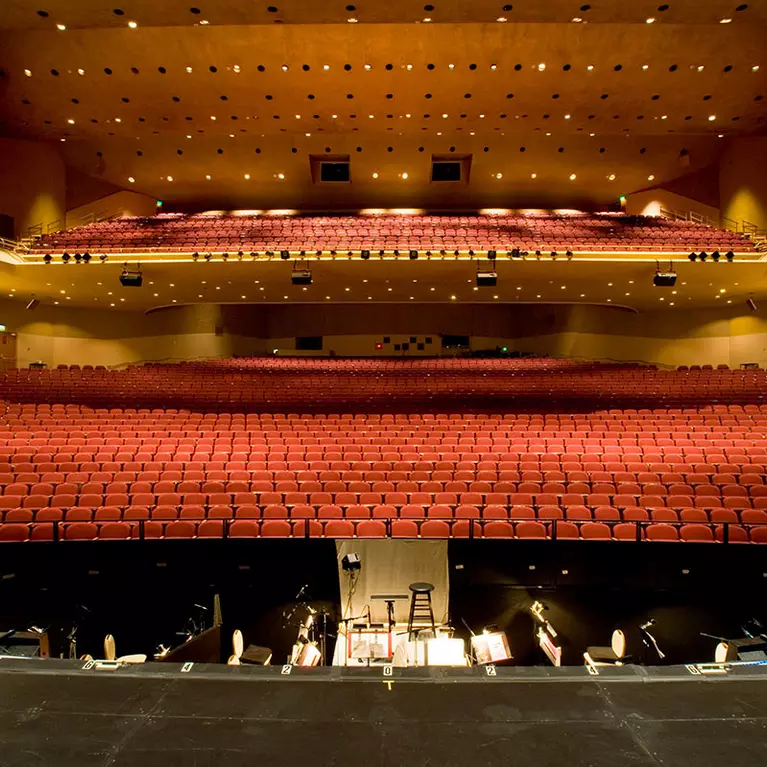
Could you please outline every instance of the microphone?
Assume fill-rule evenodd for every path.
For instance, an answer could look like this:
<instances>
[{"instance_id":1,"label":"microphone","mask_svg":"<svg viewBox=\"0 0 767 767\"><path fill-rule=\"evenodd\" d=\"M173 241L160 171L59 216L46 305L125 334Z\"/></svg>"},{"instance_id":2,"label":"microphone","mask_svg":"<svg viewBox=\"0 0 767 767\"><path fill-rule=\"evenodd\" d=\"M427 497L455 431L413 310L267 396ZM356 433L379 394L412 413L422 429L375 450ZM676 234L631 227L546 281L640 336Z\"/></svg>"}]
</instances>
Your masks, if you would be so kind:
<instances>
[{"instance_id":1,"label":"microphone","mask_svg":"<svg viewBox=\"0 0 767 767\"><path fill-rule=\"evenodd\" d=\"M639 628L645 630L655 625L656 621L655 619L651 619L646 622L640 625Z\"/></svg>"}]
</instances>

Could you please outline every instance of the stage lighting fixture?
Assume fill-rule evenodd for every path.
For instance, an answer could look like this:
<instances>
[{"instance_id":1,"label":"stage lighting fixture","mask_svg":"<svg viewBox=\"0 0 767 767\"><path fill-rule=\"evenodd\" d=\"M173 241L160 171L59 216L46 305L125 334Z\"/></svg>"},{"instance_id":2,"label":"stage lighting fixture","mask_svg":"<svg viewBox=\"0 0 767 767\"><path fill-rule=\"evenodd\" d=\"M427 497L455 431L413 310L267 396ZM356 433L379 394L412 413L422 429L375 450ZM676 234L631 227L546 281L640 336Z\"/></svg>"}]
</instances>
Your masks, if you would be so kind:
<instances>
[{"instance_id":1,"label":"stage lighting fixture","mask_svg":"<svg viewBox=\"0 0 767 767\"><path fill-rule=\"evenodd\" d=\"M370 250L362 250L360 255L362 260L368 260L370 257Z\"/></svg>"},{"instance_id":2,"label":"stage lighting fixture","mask_svg":"<svg viewBox=\"0 0 767 767\"><path fill-rule=\"evenodd\" d=\"M39 304L39 300L34 297L26 304L25 309L29 311L34 311L32 310L36 309Z\"/></svg>"},{"instance_id":3,"label":"stage lighting fixture","mask_svg":"<svg viewBox=\"0 0 767 767\"><path fill-rule=\"evenodd\" d=\"M568 260L571 260L573 257L573 252L569 250L566 251L566 256Z\"/></svg>"},{"instance_id":4,"label":"stage lighting fixture","mask_svg":"<svg viewBox=\"0 0 767 767\"><path fill-rule=\"evenodd\" d=\"M223 252L225 253L222 253L222 259L225 261L227 261L229 257L229 255L227 252Z\"/></svg>"},{"instance_id":5,"label":"stage lighting fixture","mask_svg":"<svg viewBox=\"0 0 767 767\"><path fill-rule=\"evenodd\" d=\"M317 250L315 254L318 257L322 256L323 252L322 250Z\"/></svg>"},{"instance_id":6,"label":"stage lighting fixture","mask_svg":"<svg viewBox=\"0 0 767 767\"><path fill-rule=\"evenodd\" d=\"M442 249L438 252L440 252L440 255L445 256L446 254L446 250L444 249Z\"/></svg>"},{"instance_id":7,"label":"stage lighting fixture","mask_svg":"<svg viewBox=\"0 0 767 767\"><path fill-rule=\"evenodd\" d=\"M409 252L409 256L411 260L415 260L418 259L419 255L418 251L416 250L411 249Z\"/></svg>"},{"instance_id":8,"label":"stage lighting fixture","mask_svg":"<svg viewBox=\"0 0 767 767\"><path fill-rule=\"evenodd\" d=\"M697 259L697 254L693 252L692 252L688 255L688 259L692 262L695 262Z\"/></svg>"},{"instance_id":9,"label":"stage lighting fixture","mask_svg":"<svg viewBox=\"0 0 767 767\"><path fill-rule=\"evenodd\" d=\"M306 255L306 251L305 250L301 250L300 252L300 256L303 257Z\"/></svg>"},{"instance_id":10,"label":"stage lighting fixture","mask_svg":"<svg viewBox=\"0 0 767 767\"><path fill-rule=\"evenodd\" d=\"M91 256L87 251L83 256L82 258L85 263L89 263L91 260Z\"/></svg>"},{"instance_id":11,"label":"stage lighting fixture","mask_svg":"<svg viewBox=\"0 0 767 767\"><path fill-rule=\"evenodd\" d=\"M474 251L470 249L469 252L469 254L472 258L475 254L475 252Z\"/></svg>"},{"instance_id":12,"label":"stage lighting fixture","mask_svg":"<svg viewBox=\"0 0 767 767\"><path fill-rule=\"evenodd\" d=\"M288 250L282 250L281 249L280 254L281 259L286 260L290 259L290 254Z\"/></svg>"},{"instance_id":13,"label":"stage lighting fixture","mask_svg":"<svg viewBox=\"0 0 767 767\"><path fill-rule=\"evenodd\" d=\"M65 252L62 256L62 260L64 263L68 263L69 262L71 258L69 254Z\"/></svg>"},{"instance_id":14,"label":"stage lighting fixture","mask_svg":"<svg viewBox=\"0 0 767 767\"><path fill-rule=\"evenodd\" d=\"M212 254L210 253L206 253L204 256L205 261L208 262L211 260L212 256Z\"/></svg>"},{"instance_id":15,"label":"stage lighting fixture","mask_svg":"<svg viewBox=\"0 0 767 767\"><path fill-rule=\"evenodd\" d=\"M510 256L513 258L519 258L521 254L520 249L518 248L513 248L510 252Z\"/></svg>"},{"instance_id":16,"label":"stage lighting fixture","mask_svg":"<svg viewBox=\"0 0 767 767\"><path fill-rule=\"evenodd\" d=\"M393 252L394 256L398 256L399 254L399 250L397 249L396 248Z\"/></svg>"},{"instance_id":17,"label":"stage lighting fixture","mask_svg":"<svg viewBox=\"0 0 767 767\"><path fill-rule=\"evenodd\" d=\"M258 253L254 251L253 250L250 254L251 258L256 259L258 255Z\"/></svg>"},{"instance_id":18,"label":"stage lighting fixture","mask_svg":"<svg viewBox=\"0 0 767 767\"><path fill-rule=\"evenodd\" d=\"M241 250L239 250L237 255L239 256L237 257L241 259L244 255L244 252Z\"/></svg>"},{"instance_id":19,"label":"stage lighting fixture","mask_svg":"<svg viewBox=\"0 0 767 767\"><path fill-rule=\"evenodd\" d=\"M129 271L126 266L119 278L120 284L124 287L141 287L143 283L143 278L140 270L133 272Z\"/></svg>"},{"instance_id":20,"label":"stage lighting fixture","mask_svg":"<svg viewBox=\"0 0 767 767\"><path fill-rule=\"evenodd\" d=\"M355 553L348 553L342 559L342 569L347 572L354 571L359 571L361 568L361 559L359 554Z\"/></svg>"},{"instance_id":21,"label":"stage lighting fixture","mask_svg":"<svg viewBox=\"0 0 767 767\"><path fill-rule=\"evenodd\" d=\"M720 258L720 254L718 251L714 251L711 255L711 256L714 261L714 262L718 262Z\"/></svg>"},{"instance_id":22,"label":"stage lighting fixture","mask_svg":"<svg viewBox=\"0 0 767 767\"><path fill-rule=\"evenodd\" d=\"M708 256L706 252L701 252L699 255L699 259L702 261L706 261L706 260Z\"/></svg>"},{"instance_id":23,"label":"stage lighting fixture","mask_svg":"<svg viewBox=\"0 0 767 767\"><path fill-rule=\"evenodd\" d=\"M192 255L192 259L196 262L199 258L199 252L194 252Z\"/></svg>"},{"instance_id":24,"label":"stage lighting fixture","mask_svg":"<svg viewBox=\"0 0 767 767\"><path fill-rule=\"evenodd\" d=\"M46 264L50 264L52 260L52 256L49 254L45 254L43 258L43 259Z\"/></svg>"},{"instance_id":25,"label":"stage lighting fixture","mask_svg":"<svg viewBox=\"0 0 767 767\"><path fill-rule=\"evenodd\" d=\"M454 256L458 257L460 255L460 251L457 249L453 251Z\"/></svg>"},{"instance_id":26,"label":"stage lighting fixture","mask_svg":"<svg viewBox=\"0 0 767 767\"><path fill-rule=\"evenodd\" d=\"M383 250L379 250L379 257L383 257L385 255L385 251Z\"/></svg>"},{"instance_id":27,"label":"stage lighting fixture","mask_svg":"<svg viewBox=\"0 0 767 767\"><path fill-rule=\"evenodd\" d=\"M335 250L331 250L330 253L333 257L334 256L337 254L337 251Z\"/></svg>"},{"instance_id":28,"label":"stage lighting fixture","mask_svg":"<svg viewBox=\"0 0 767 767\"><path fill-rule=\"evenodd\" d=\"M734 259L734 252L730 251L726 253L726 258L728 262L732 262Z\"/></svg>"},{"instance_id":29,"label":"stage lighting fixture","mask_svg":"<svg viewBox=\"0 0 767 767\"><path fill-rule=\"evenodd\" d=\"M82 259L82 257L80 253L78 251L74 256L76 263L80 263Z\"/></svg>"},{"instance_id":30,"label":"stage lighting fixture","mask_svg":"<svg viewBox=\"0 0 767 767\"><path fill-rule=\"evenodd\" d=\"M552 260L556 260L557 256L557 251L551 251L550 255L552 259Z\"/></svg>"},{"instance_id":31,"label":"stage lighting fixture","mask_svg":"<svg viewBox=\"0 0 767 767\"><path fill-rule=\"evenodd\" d=\"M265 253L266 256L270 257L274 255L273 251L269 250L266 250Z\"/></svg>"}]
</instances>

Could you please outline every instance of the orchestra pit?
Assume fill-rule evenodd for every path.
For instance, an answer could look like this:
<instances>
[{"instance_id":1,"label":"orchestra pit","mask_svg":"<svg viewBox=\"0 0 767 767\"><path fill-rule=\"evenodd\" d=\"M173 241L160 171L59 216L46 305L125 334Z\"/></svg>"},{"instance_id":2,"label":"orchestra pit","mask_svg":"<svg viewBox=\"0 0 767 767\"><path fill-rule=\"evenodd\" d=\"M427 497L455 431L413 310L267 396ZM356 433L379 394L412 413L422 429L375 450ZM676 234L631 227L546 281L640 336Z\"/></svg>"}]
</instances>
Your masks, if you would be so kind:
<instances>
[{"instance_id":1,"label":"orchestra pit","mask_svg":"<svg viewBox=\"0 0 767 767\"><path fill-rule=\"evenodd\" d=\"M217 0L122 1L6 0L0 8L0 765L98 767L276 764L479 765L762 767L767 708L767 4L763 0L469 1Z\"/></svg>"}]
</instances>

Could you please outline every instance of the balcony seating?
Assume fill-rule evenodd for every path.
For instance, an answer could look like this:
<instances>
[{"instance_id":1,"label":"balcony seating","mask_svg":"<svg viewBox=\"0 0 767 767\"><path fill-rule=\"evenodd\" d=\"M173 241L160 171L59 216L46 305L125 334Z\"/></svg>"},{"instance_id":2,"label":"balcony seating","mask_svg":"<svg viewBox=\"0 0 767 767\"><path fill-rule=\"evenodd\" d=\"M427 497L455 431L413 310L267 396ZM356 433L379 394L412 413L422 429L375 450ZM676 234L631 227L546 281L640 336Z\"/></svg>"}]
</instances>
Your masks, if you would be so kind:
<instances>
[{"instance_id":1,"label":"balcony seating","mask_svg":"<svg viewBox=\"0 0 767 767\"><path fill-rule=\"evenodd\" d=\"M287 250L313 252L320 250L444 250L523 250L630 253L635 252L752 252L756 248L745 235L687 221L609 213L582 213L564 214L533 212L497 215L448 215L304 216L209 215L163 214L150 218L124 217L38 237L32 247L32 254L93 253L105 254L222 252L243 253Z\"/></svg>"}]
</instances>

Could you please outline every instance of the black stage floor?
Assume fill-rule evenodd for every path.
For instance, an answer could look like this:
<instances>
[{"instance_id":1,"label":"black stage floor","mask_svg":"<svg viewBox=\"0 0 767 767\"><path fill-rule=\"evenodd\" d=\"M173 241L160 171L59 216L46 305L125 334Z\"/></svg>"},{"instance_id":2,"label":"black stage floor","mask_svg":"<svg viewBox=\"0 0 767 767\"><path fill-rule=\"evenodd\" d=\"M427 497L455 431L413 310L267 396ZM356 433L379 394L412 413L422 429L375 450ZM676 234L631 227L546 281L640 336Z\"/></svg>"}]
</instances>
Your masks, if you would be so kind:
<instances>
[{"instance_id":1,"label":"black stage floor","mask_svg":"<svg viewBox=\"0 0 767 767\"><path fill-rule=\"evenodd\" d=\"M187 674L160 664L106 670L81 670L82 662L0 660L0 766L5 767L176 766L193 767L255 765L338 765L472 767L494 766L589 767L637 766L762 767L767 763L767 668L740 667L723 676L695 676L685 667L609 669L598 677L590 677L584 668L498 668L495 679L482 670L396 669L388 680L381 669L295 669L288 677L278 668L196 666Z\"/></svg>"}]
</instances>

